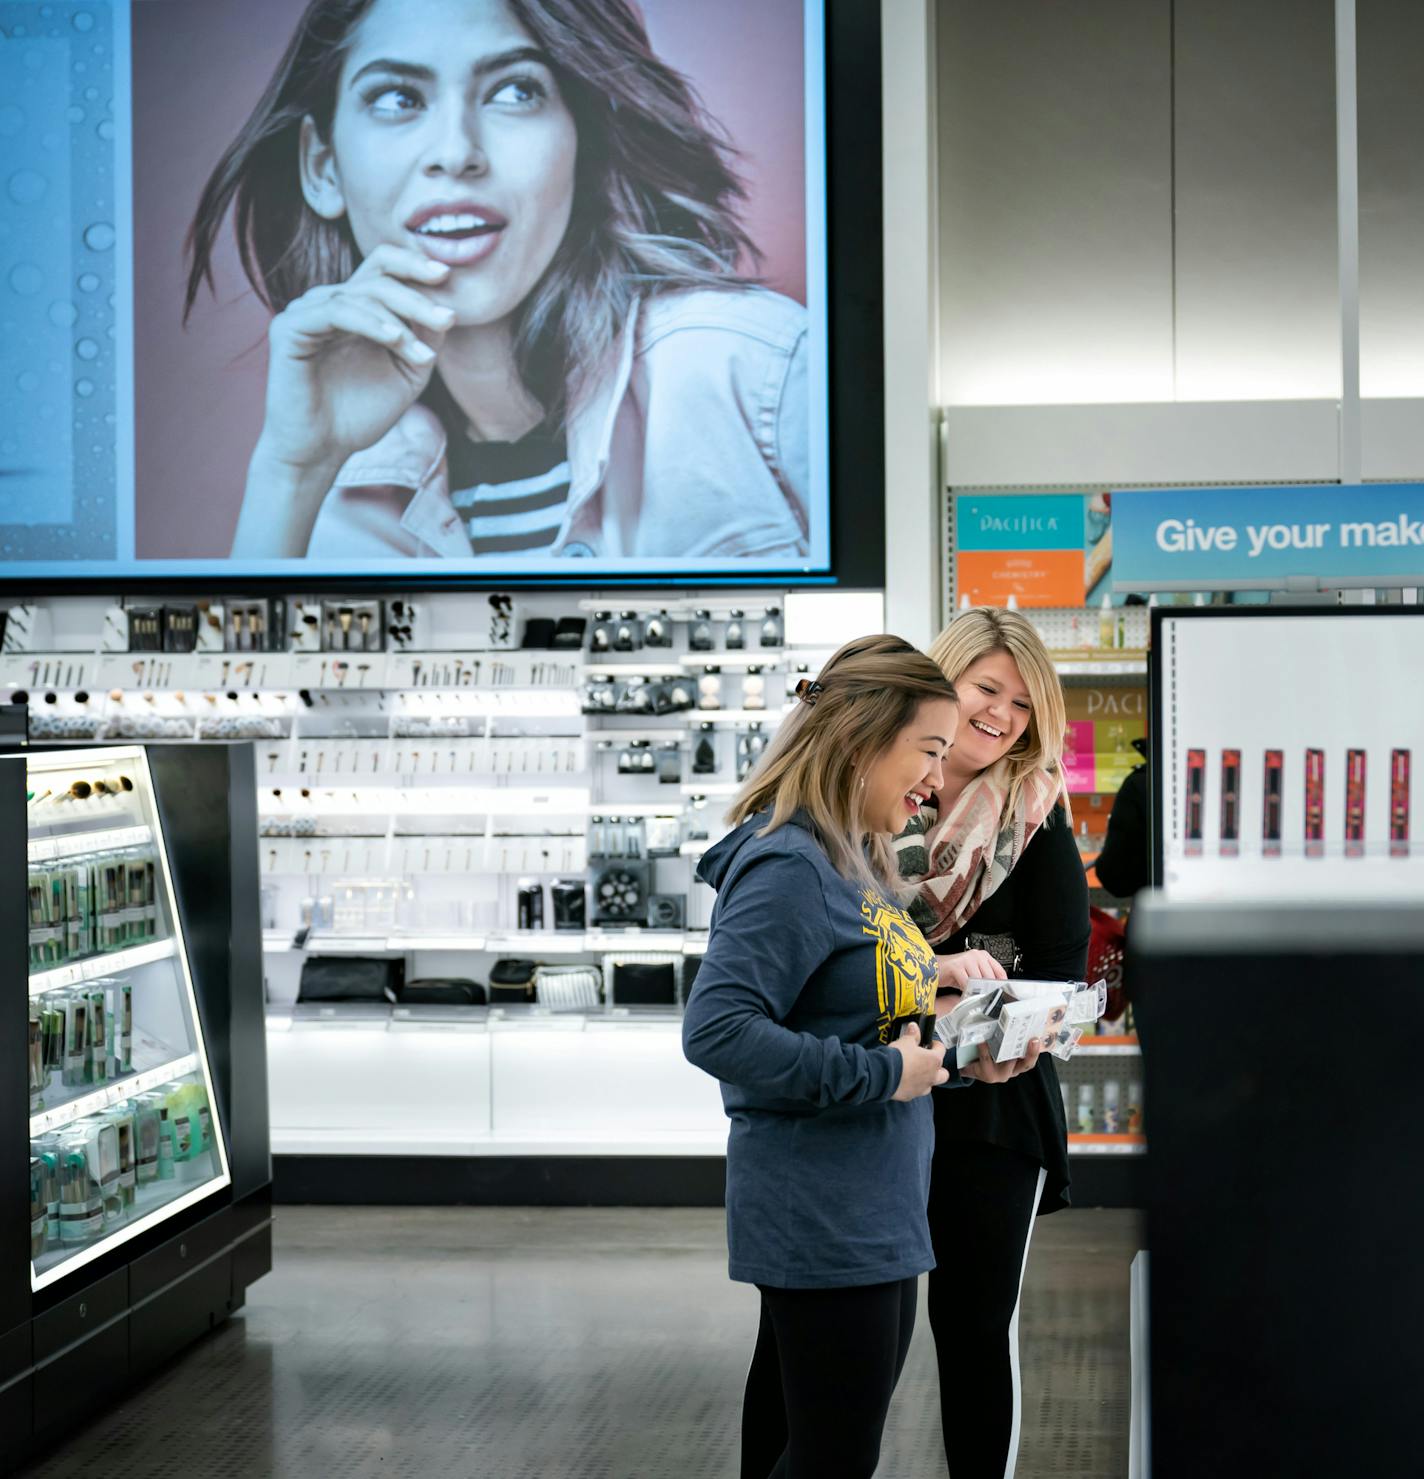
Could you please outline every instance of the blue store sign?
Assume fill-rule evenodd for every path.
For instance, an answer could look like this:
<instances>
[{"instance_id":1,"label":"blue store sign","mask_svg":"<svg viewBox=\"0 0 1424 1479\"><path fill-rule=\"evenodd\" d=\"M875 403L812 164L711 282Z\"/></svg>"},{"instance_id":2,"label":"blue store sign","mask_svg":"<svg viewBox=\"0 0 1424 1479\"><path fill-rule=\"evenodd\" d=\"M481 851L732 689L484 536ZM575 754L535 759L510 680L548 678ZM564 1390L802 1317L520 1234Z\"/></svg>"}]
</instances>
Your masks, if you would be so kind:
<instances>
[{"instance_id":1,"label":"blue store sign","mask_svg":"<svg viewBox=\"0 0 1424 1479\"><path fill-rule=\"evenodd\" d=\"M1137 490L1112 493L1113 584L1116 591L1313 588L1337 585L1424 585L1424 484L1367 484Z\"/></svg>"}]
</instances>

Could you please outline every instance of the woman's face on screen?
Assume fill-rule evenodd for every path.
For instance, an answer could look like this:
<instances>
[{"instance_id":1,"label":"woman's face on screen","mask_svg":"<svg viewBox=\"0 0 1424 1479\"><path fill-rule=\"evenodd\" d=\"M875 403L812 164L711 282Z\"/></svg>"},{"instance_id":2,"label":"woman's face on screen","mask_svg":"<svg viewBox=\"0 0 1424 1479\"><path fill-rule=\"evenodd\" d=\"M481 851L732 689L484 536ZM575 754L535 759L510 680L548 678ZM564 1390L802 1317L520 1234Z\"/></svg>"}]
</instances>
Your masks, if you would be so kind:
<instances>
[{"instance_id":1,"label":"woman's face on screen","mask_svg":"<svg viewBox=\"0 0 1424 1479\"><path fill-rule=\"evenodd\" d=\"M304 174L308 201L325 217L346 216L363 257L382 243L414 248L452 268L445 286L428 290L455 310L457 327L497 323L516 311L548 267L565 233L573 205L577 135L549 63L501 0L376 0L354 32L340 78L329 148L306 128Z\"/></svg>"}]
</instances>

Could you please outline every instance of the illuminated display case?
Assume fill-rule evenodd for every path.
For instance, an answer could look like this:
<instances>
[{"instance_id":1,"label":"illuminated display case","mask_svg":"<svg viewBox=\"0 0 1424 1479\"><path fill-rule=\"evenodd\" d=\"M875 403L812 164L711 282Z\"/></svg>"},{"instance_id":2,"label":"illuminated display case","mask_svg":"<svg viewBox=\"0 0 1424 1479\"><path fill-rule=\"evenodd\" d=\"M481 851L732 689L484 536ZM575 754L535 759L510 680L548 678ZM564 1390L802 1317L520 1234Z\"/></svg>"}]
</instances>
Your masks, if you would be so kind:
<instances>
[{"instance_id":1,"label":"illuminated display case","mask_svg":"<svg viewBox=\"0 0 1424 1479\"><path fill-rule=\"evenodd\" d=\"M241 1308L248 1287L271 1267L271 1187L252 752L244 745L213 745L197 753L130 746L34 749L0 757L0 1201L0 1471L6 1471L102 1410L105 1399L145 1379L180 1349Z\"/></svg>"}]
</instances>

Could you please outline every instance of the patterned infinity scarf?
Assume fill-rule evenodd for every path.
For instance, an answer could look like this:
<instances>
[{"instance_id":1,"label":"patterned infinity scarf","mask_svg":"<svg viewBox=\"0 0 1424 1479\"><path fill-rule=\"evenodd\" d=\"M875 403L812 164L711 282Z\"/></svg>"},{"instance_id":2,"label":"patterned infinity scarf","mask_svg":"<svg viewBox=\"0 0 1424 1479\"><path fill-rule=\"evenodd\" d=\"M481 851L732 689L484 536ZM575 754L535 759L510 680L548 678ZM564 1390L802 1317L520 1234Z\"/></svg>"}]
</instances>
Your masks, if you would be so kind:
<instances>
[{"instance_id":1,"label":"patterned infinity scarf","mask_svg":"<svg viewBox=\"0 0 1424 1479\"><path fill-rule=\"evenodd\" d=\"M1014 814L1006 815L1008 760L1002 760L972 780L949 813L943 818L928 804L893 843L900 874L909 894L908 911L930 942L937 945L955 934L1009 875L1057 799L1057 786L1048 772L1036 772L1027 779Z\"/></svg>"}]
</instances>

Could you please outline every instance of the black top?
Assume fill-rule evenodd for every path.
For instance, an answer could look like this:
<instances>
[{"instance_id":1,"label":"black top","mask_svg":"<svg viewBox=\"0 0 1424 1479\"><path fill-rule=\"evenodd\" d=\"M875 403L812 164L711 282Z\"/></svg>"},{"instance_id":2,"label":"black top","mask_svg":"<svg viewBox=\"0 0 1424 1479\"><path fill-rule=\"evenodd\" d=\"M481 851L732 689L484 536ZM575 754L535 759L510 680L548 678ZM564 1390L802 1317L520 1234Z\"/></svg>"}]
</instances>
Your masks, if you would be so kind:
<instances>
[{"instance_id":1,"label":"black top","mask_svg":"<svg viewBox=\"0 0 1424 1479\"><path fill-rule=\"evenodd\" d=\"M472 439L467 420L437 374L421 399L438 415L447 433L447 474L450 499L462 517L474 554L534 554L550 548L562 526L570 489L570 474L564 435L541 425L515 442L493 442Z\"/></svg>"},{"instance_id":2,"label":"black top","mask_svg":"<svg viewBox=\"0 0 1424 1479\"><path fill-rule=\"evenodd\" d=\"M957 934L935 945L936 954L991 947L979 942L984 937L1012 937L1017 963L1003 962L1010 975L1030 979L1082 980L1086 969L1090 930L1085 870L1069 824L1061 812L1035 833L1012 872ZM1040 1215L1068 1206L1070 1177L1066 1140L1067 1128L1055 1060L1045 1053L1035 1069L997 1086L970 1081L965 1089L935 1090L936 1168L953 1177L954 1140L988 1142L1030 1156L1047 1170ZM1005 942L999 941L990 951L999 958Z\"/></svg>"},{"instance_id":3,"label":"black top","mask_svg":"<svg viewBox=\"0 0 1424 1479\"><path fill-rule=\"evenodd\" d=\"M1124 780L1111 809L1105 840L1096 864L1098 880L1104 889L1120 898L1129 898L1150 883L1152 863L1148 811L1150 797L1147 766L1136 767Z\"/></svg>"}]
</instances>

